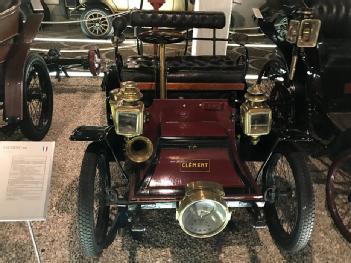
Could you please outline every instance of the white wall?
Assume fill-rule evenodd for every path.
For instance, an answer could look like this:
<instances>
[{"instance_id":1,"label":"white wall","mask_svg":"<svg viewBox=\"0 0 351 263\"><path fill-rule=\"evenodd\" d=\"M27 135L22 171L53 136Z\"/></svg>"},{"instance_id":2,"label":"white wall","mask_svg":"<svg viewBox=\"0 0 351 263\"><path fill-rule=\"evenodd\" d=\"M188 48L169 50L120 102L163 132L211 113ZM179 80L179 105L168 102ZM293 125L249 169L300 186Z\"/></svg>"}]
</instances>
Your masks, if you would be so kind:
<instances>
[{"instance_id":1,"label":"white wall","mask_svg":"<svg viewBox=\"0 0 351 263\"><path fill-rule=\"evenodd\" d=\"M216 38L227 38L229 33L229 29L230 21L232 6L232 0L209 0L203 1L196 1L194 9L196 11L220 11L225 13L226 17L226 25L224 29L216 30ZM213 55L213 46L211 41L204 41L194 40L192 44L192 55ZM193 33L193 37L212 37L213 33L213 29L194 29ZM216 55L225 55L227 47L227 42L221 41L216 41Z\"/></svg>"}]
</instances>

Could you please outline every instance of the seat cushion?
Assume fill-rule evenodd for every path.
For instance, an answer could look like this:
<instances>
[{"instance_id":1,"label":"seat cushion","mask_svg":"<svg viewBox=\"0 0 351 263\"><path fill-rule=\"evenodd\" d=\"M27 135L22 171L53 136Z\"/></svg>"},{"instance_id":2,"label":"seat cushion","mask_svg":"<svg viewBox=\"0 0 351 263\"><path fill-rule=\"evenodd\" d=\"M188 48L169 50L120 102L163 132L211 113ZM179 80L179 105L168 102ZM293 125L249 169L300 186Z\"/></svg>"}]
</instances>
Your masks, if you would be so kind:
<instances>
[{"instance_id":1,"label":"seat cushion","mask_svg":"<svg viewBox=\"0 0 351 263\"><path fill-rule=\"evenodd\" d=\"M196 83L200 82L205 83L229 83L244 82L244 65L238 65L236 60L232 58L225 56L180 56L178 57L173 57L167 58L168 78L168 82L192 82Z\"/></svg>"},{"instance_id":2,"label":"seat cushion","mask_svg":"<svg viewBox=\"0 0 351 263\"><path fill-rule=\"evenodd\" d=\"M244 82L245 69L244 65L238 64L236 59L225 56L180 56L176 57L166 57L167 71L167 82L184 83L188 82L197 83L233 83ZM156 78L155 70L157 70L158 58L144 57L129 57L125 64L122 73L122 81L132 80L138 82L154 82Z\"/></svg>"},{"instance_id":3,"label":"seat cushion","mask_svg":"<svg viewBox=\"0 0 351 263\"><path fill-rule=\"evenodd\" d=\"M351 66L351 39L324 39L324 41L318 46L320 58L320 62L322 71L327 68L344 68L348 70L348 74L350 74Z\"/></svg>"},{"instance_id":4,"label":"seat cushion","mask_svg":"<svg viewBox=\"0 0 351 263\"><path fill-rule=\"evenodd\" d=\"M154 57L140 56L130 56L124 64L121 76L123 81L127 81L131 80L137 82L154 82L155 80L155 73L157 62Z\"/></svg>"}]
</instances>

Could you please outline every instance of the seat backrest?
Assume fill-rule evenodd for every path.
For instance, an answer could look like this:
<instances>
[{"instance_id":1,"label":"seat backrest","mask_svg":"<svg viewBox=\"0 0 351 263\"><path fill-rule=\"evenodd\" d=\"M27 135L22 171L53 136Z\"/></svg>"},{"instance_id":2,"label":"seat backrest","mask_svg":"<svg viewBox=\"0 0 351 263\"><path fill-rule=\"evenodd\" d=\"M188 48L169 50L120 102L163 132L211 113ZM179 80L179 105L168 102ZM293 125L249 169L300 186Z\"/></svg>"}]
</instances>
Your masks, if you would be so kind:
<instances>
[{"instance_id":1,"label":"seat backrest","mask_svg":"<svg viewBox=\"0 0 351 263\"><path fill-rule=\"evenodd\" d=\"M320 18L322 22L321 31L321 36L326 39L335 38L351 38L351 0L314 0L312 5L316 18Z\"/></svg>"},{"instance_id":2,"label":"seat backrest","mask_svg":"<svg viewBox=\"0 0 351 263\"><path fill-rule=\"evenodd\" d=\"M221 29L225 27L226 21L225 16L223 12L184 12L162 11L135 11L131 13L131 26L142 27L159 27L182 28L198 28Z\"/></svg>"}]
</instances>

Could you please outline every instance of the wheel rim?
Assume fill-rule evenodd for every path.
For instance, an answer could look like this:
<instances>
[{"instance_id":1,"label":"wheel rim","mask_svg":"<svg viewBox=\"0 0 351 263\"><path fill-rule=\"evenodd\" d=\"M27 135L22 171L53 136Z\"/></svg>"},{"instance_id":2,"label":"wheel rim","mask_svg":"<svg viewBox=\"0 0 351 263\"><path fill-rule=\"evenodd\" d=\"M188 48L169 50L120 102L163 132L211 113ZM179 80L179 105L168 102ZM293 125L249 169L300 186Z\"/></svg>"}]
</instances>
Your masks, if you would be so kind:
<instances>
[{"instance_id":1,"label":"wheel rim","mask_svg":"<svg viewBox=\"0 0 351 263\"><path fill-rule=\"evenodd\" d=\"M347 152L349 153L344 154L342 158L334 162L329 172L327 184L327 203L332 217L337 227L340 231L343 236L351 243L351 152Z\"/></svg>"},{"instance_id":2,"label":"wheel rim","mask_svg":"<svg viewBox=\"0 0 351 263\"><path fill-rule=\"evenodd\" d=\"M289 164L288 160L283 155L279 154L275 154L275 160L270 167L268 172L267 185L268 186L267 191L270 200L270 204L274 210L276 218L284 232L288 234L292 233L297 223L298 213L298 201L296 191L296 186L294 177L292 169Z\"/></svg>"},{"instance_id":3,"label":"wheel rim","mask_svg":"<svg viewBox=\"0 0 351 263\"><path fill-rule=\"evenodd\" d=\"M27 82L27 93L26 100L29 116L34 127L39 130L45 129L50 121L49 104L49 92L46 88L44 79L46 74L40 67L36 65L32 65L29 71Z\"/></svg>"},{"instance_id":4,"label":"wheel rim","mask_svg":"<svg viewBox=\"0 0 351 263\"><path fill-rule=\"evenodd\" d=\"M102 36L108 33L109 31L109 27L110 27L108 18L106 18L106 16L104 13L96 11L95 11L88 14L85 19L90 20L85 22L86 23L86 27L89 32L90 33L95 36Z\"/></svg>"},{"instance_id":5,"label":"wheel rim","mask_svg":"<svg viewBox=\"0 0 351 263\"><path fill-rule=\"evenodd\" d=\"M109 218L110 208L107 201L107 190L110 186L110 181L106 160L100 156L97 163L96 170L96 174L94 182L94 208L93 206L94 225L95 227L94 232L98 245L103 246L105 242L108 229Z\"/></svg>"},{"instance_id":6,"label":"wheel rim","mask_svg":"<svg viewBox=\"0 0 351 263\"><path fill-rule=\"evenodd\" d=\"M118 207L110 205L108 199L108 192L111 188L111 177L109 164L103 156L100 156L97 161L96 174L94 182L94 205L93 209L94 223L95 228L94 233L97 243L100 247L105 248L112 243L117 233L117 228L119 227L121 214L119 212Z\"/></svg>"}]
</instances>

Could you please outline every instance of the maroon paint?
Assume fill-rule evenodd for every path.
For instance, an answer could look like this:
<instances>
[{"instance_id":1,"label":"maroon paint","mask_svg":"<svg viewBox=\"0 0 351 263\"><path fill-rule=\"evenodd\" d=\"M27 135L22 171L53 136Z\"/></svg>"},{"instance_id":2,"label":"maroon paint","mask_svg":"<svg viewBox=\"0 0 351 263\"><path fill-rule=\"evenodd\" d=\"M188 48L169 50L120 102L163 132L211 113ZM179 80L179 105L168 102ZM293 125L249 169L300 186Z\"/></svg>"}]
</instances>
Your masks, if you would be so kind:
<instances>
[{"instance_id":1,"label":"maroon paint","mask_svg":"<svg viewBox=\"0 0 351 263\"><path fill-rule=\"evenodd\" d=\"M152 196L137 194L140 189L135 189L146 176L146 171L150 164L147 164L144 170L131 181L132 190L128 199L136 201L172 200L175 201L181 198L175 194L167 194L168 191L183 189L187 183L199 180L212 181L222 184L224 188L228 190L241 189L247 189L244 183L238 175L238 172L246 177L250 184L253 193L249 193L227 196L228 200L259 200L262 196L254 180L246 168L245 164L240 161L235 144L235 129L233 119L235 110L230 106L226 100L198 100L192 99L188 100L179 99L175 100L154 100L153 104L146 110L147 114L147 120L144 126L144 135L152 140L157 149L158 138L163 137L192 137L190 138L208 137L219 138L228 137L228 145L225 147L187 148L164 148L160 150L158 162L151 178L146 184L144 190L161 189L165 189L165 195L160 195ZM193 160L209 160L210 164L210 172L198 171L181 172L180 166L183 161L191 161ZM233 163L229 155L229 146L231 148L236 166ZM235 170L238 166L240 171Z\"/></svg>"}]
</instances>

